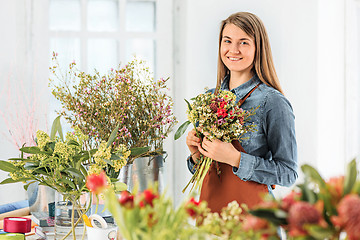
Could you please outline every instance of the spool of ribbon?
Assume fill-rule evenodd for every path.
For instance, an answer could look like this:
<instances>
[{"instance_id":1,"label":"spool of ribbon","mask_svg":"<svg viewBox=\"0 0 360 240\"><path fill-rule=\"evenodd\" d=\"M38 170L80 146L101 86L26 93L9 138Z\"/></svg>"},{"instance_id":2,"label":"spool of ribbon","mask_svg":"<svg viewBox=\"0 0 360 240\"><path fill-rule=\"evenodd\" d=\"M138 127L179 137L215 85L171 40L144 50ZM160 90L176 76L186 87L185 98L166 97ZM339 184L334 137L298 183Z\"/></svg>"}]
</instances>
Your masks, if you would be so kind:
<instances>
[{"instance_id":1,"label":"spool of ribbon","mask_svg":"<svg viewBox=\"0 0 360 240\"><path fill-rule=\"evenodd\" d=\"M10 233L27 233L31 231L31 219L27 218L17 217L6 217L8 218L4 218L4 231Z\"/></svg>"},{"instance_id":2,"label":"spool of ribbon","mask_svg":"<svg viewBox=\"0 0 360 240\"><path fill-rule=\"evenodd\" d=\"M20 233L3 233L5 234L0 234L0 239L3 240L25 240L25 235Z\"/></svg>"},{"instance_id":3,"label":"spool of ribbon","mask_svg":"<svg viewBox=\"0 0 360 240\"><path fill-rule=\"evenodd\" d=\"M97 221L101 226L101 228L107 228L108 226L108 225L104 218L97 214L92 214L89 218L89 219L91 223L92 227L97 228L99 228L96 223L95 221Z\"/></svg>"}]
</instances>

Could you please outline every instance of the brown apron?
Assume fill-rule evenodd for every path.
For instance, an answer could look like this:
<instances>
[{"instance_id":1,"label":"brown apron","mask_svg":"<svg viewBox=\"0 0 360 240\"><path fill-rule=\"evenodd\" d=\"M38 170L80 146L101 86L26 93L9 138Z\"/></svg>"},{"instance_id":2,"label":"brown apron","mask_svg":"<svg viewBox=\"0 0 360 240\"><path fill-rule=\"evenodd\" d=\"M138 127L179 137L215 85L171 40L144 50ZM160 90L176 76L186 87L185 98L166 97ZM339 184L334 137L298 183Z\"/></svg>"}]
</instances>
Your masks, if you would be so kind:
<instances>
[{"instance_id":1,"label":"brown apron","mask_svg":"<svg viewBox=\"0 0 360 240\"><path fill-rule=\"evenodd\" d=\"M224 163L218 163L221 172L218 174L215 164L212 164L203 182L200 196L200 200L207 201L208 205L212 212L216 212L220 213L222 208L227 206L227 204L235 200L240 204L244 203L249 207L254 206L262 201L262 195L269 192L268 191L267 185L258 183L253 181L244 181L234 174L232 170L233 167ZM260 84L258 84L238 102L240 107L243 103ZM246 153L246 152L237 140L232 142L235 148L240 151Z\"/></svg>"}]
</instances>

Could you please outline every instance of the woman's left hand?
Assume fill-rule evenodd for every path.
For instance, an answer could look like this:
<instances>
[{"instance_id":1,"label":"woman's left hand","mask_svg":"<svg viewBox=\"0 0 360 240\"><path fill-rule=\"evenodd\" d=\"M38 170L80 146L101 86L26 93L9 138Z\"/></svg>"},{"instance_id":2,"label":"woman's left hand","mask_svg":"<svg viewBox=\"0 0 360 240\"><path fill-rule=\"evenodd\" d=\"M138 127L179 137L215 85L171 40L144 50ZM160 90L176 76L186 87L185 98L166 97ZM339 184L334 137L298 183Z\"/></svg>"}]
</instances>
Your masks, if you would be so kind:
<instances>
[{"instance_id":1,"label":"woman's left hand","mask_svg":"<svg viewBox=\"0 0 360 240\"><path fill-rule=\"evenodd\" d=\"M199 152L203 155L219 162L227 163L228 164L235 167L238 167L240 162L241 153L230 143L223 142L217 139L212 140L210 141L207 136L209 136L209 133L205 132L203 140L201 146L198 146Z\"/></svg>"}]
</instances>

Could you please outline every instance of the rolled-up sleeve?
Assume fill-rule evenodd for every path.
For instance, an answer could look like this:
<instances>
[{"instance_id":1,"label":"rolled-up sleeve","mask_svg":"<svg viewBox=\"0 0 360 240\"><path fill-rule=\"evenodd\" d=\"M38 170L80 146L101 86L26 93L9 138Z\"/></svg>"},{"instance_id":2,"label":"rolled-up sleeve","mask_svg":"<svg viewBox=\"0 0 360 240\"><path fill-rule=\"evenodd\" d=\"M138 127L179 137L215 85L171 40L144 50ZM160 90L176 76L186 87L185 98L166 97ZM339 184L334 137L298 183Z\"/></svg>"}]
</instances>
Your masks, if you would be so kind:
<instances>
[{"instance_id":1,"label":"rolled-up sleeve","mask_svg":"<svg viewBox=\"0 0 360 240\"><path fill-rule=\"evenodd\" d=\"M267 142L268 150L266 156L262 157L256 156L246 153L241 153L240 163L238 168L233 168L233 172L241 179L245 181L253 181L269 185L273 185L290 186L295 183L298 176L297 173L297 147L295 133L295 119L292 108L288 100L282 94L268 94L265 99L264 103L261 122Z\"/></svg>"},{"instance_id":2,"label":"rolled-up sleeve","mask_svg":"<svg viewBox=\"0 0 360 240\"><path fill-rule=\"evenodd\" d=\"M196 170L195 167L195 163L193 161L191 156L190 155L187 159L187 164L189 171L193 174L194 174Z\"/></svg>"}]
</instances>

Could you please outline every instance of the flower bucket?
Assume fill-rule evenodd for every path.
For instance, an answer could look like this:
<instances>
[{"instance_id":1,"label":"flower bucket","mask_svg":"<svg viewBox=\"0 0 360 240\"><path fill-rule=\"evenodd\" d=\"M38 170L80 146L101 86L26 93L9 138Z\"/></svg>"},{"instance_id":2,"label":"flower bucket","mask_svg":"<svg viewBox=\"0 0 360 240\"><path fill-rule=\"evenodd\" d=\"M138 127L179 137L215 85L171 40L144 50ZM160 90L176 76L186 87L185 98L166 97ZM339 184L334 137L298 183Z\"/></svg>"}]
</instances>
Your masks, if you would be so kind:
<instances>
[{"instance_id":1,"label":"flower bucket","mask_svg":"<svg viewBox=\"0 0 360 240\"><path fill-rule=\"evenodd\" d=\"M39 212L44 213L48 215L49 213L49 209L48 207L49 203L53 203L54 201L55 194L55 190L47 186L41 185L40 186L38 182L33 182L35 183L30 184L27 190L27 193L29 204L30 213Z\"/></svg>"},{"instance_id":2,"label":"flower bucket","mask_svg":"<svg viewBox=\"0 0 360 240\"><path fill-rule=\"evenodd\" d=\"M124 183L128 185L128 191L132 192L133 189L136 184L138 185L138 191L143 191L148 188L149 184L153 184L154 182L158 182L158 191L161 193L164 189L164 160L167 156L166 152L165 154L161 155L151 156L146 157L136 158L132 164L124 166L120 171L119 180Z\"/></svg>"}]
</instances>

